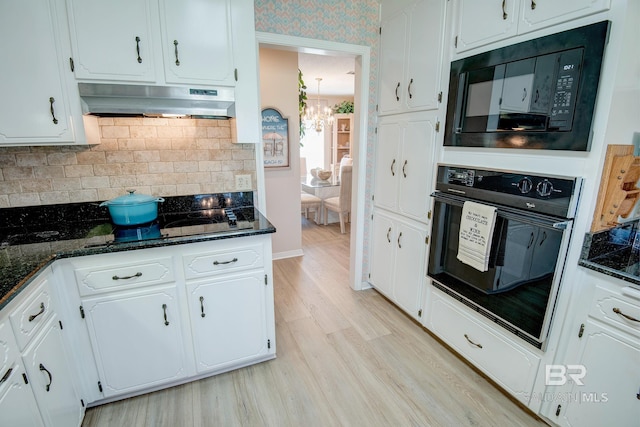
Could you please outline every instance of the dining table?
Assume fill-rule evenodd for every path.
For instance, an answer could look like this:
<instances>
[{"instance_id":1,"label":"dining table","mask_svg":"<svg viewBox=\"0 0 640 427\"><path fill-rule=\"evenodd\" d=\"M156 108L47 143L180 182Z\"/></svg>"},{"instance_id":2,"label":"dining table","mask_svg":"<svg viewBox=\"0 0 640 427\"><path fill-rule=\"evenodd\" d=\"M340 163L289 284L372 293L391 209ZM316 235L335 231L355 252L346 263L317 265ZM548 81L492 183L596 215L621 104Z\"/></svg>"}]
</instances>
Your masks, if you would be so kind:
<instances>
[{"instance_id":1,"label":"dining table","mask_svg":"<svg viewBox=\"0 0 640 427\"><path fill-rule=\"evenodd\" d=\"M340 184L339 177L333 174L328 180L322 180L311 175L309 174L301 177L301 189L305 192L316 196L324 201L325 199L339 196L340 190ZM332 223L340 221L336 212L329 212L327 223ZM324 224L324 209L321 205L320 211L316 217L316 223L320 224Z\"/></svg>"}]
</instances>

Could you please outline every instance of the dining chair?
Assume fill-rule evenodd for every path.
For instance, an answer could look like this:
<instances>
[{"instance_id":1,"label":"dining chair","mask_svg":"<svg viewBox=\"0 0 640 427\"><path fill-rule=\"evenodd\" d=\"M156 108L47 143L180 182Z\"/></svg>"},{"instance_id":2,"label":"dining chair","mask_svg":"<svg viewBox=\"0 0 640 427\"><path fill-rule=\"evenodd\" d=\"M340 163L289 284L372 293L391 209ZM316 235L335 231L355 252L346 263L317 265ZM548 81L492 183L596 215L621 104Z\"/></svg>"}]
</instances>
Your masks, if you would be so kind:
<instances>
[{"instance_id":1,"label":"dining chair","mask_svg":"<svg viewBox=\"0 0 640 427\"><path fill-rule=\"evenodd\" d=\"M314 222L318 223L318 217L322 204L322 200L318 197L308 193L301 191L301 212L304 214L305 218L308 218L309 211L312 210L314 211Z\"/></svg>"},{"instance_id":2,"label":"dining chair","mask_svg":"<svg viewBox=\"0 0 640 427\"><path fill-rule=\"evenodd\" d=\"M333 211L338 213L340 222L341 233L345 234L345 223L349 222L350 216L352 185L352 165L343 165L340 170L340 185L339 196L328 198L323 201L324 213L324 225L327 225L328 211Z\"/></svg>"}]
</instances>

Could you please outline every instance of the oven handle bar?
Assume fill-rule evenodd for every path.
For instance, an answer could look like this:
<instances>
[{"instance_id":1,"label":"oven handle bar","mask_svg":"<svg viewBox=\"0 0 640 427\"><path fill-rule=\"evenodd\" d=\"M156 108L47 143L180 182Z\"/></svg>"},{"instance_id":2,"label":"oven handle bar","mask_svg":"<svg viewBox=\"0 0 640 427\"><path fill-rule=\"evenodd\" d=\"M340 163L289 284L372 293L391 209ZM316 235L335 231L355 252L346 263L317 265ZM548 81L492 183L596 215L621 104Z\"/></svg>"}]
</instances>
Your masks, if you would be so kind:
<instances>
[{"instance_id":1,"label":"oven handle bar","mask_svg":"<svg viewBox=\"0 0 640 427\"><path fill-rule=\"evenodd\" d=\"M534 225L565 230L570 226L573 220L567 219L559 220L559 218L508 207L504 206L497 206L494 204L478 201L479 203L483 203L489 206L496 206L498 215L504 218L518 221ZM430 195L436 200L443 203L462 207L465 201L476 201L467 197L462 197L436 191Z\"/></svg>"}]
</instances>

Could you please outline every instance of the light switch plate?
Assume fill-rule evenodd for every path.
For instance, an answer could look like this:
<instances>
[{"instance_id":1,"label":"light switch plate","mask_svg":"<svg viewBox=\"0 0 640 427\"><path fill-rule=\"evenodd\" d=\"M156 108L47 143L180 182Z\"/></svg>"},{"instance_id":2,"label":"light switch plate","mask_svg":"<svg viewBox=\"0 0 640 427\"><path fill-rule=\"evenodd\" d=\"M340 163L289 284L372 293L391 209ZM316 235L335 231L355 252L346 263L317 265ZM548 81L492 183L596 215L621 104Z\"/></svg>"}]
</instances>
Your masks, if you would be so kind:
<instances>
[{"instance_id":1,"label":"light switch plate","mask_svg":"<svg viewBox=\"0 0 640 427\"><path fill-rule=\"evenodd\" d=\"M251 181L251 175L235 175L236 190L239 191L251 190L252 186Z\"/></svg>"}]
</instances>

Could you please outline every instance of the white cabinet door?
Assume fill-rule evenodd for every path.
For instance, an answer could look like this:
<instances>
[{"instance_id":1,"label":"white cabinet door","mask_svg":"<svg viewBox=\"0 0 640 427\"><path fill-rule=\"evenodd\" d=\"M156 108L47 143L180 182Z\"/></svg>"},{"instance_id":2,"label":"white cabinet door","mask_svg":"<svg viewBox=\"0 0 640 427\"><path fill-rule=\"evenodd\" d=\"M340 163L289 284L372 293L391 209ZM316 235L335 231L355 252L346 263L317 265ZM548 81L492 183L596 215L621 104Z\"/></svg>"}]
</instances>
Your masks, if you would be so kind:
<instances>
[{"instance_id":1,"label":"white cabinet door","mask_svg":"<svg viewBox=\"0 0 640 427\"><path fill-rule=\"evenodd\" d=\"M429 197L433 172L432 162L437 118L435 113L422 112L405 114L397 116L388 116L381 118L378 130L378 141L376 149L376 165L374 195L374 202L376 206L397 212L412 219L428 223L428 213L430 205Z\"/></svg>"},{"instance_id":2,"label":"white cabinet door","mask_svg":"<svg viewBox=\"0 0 640 427\"><path fill-rule=\"evenodd\" d=\"M79 396L74 385L75 379L68 363L62 338L62 329L57 317L55 315L44 328L43 332L28 348L23 355L31 386L35 395L42 416L48 426L80 426L84 415L84 409Z\"/></svg>"},{"instance_id":3,"label":"white cabinet door","mask_svg":"<svg viewBox=\"0 0 640 427\"><path fill-rule=\"evenodd\" d=\"M396 113L401 111L406 89L404 82L406 59L405 51L406 47L406 30L408 27L408 17L405 12L401 12L386 22L382 22L382 31L380 45L380 63L379 92L379 114L386 114Z\"/></svg>"},{"instance_id":4,"label":"white cabinet door","mask_svg":"<svg viewBox=\"0 0 640 427\"><path fill-rule=\"evenodd\" d=\"M398 209L401 214L420 221L427 222L430 203L431 182L434 169L433 162L433 152L436 132L435 128L437 119L434 114L420 114L412 117L406 122L402 142L402 161L398 166L399 172L397 176L399 181L398 198Z\"/></svg>"},{"instance_id":5,"label":"white cabinet door","mask_svg":"<svg viewBox=\"0 0 640 427\"><path fill-rule=\"evenodd\" d=\"M374 287L397 305L408 314L417 319L421 314L421 298L426 272L426 242L427 226L419 223L406 220L399 216L376 210L373 215L372 242L372 259L370 280Z\"/></svg>"},{"instance_id":6,"label":"white cabinet door","mask_svg":"<svg viewBox=\"0 0 640 427\"><path fill-rule=\"evenodd\" d=\"M407 105L409 110L415 110L422 109L426 110L437 109L441 105L439 100L442 57L443 51L444 25L446 21L446 2L439 0L423 0L417 2L409 11L411 19L408 35L407 72L406 80L407 84Z\"/></svg>"},{"instance_id":7,"label":"white cabinet door","mask_svg":"<svg viewBox=\"0 0 640 427\"><path fill-rule=\"evenodd\" d=\"M38 407L30 386L25 381L26 376L21 361L18 360L17 363L11 366L10 371L3 371L3 376L0 385L0 409L1 419L0 423L4 426L37 427L44 426Z\"/></svg>"},{"instance_id":8,"label":"white cabinet door","mask_svg":"<svg viewBox=\"0 0 640 427\"><path fill-rule=\"evenodd\" d=\"M516 35L518 27L518 13L521 0L488 0L484 1L470 0L459 0L458 5L458 33L456 41L456 51L460 52L508 38Z\"/></svg>"},{"instance_id":9,"label":"white cabinet door","mask_svg":"<svg viewBox=\"0 0 640 427\"><path fill-rule=\"evenodd\" d=\"M181 322L175 286L169 286L147 291L115 294L110 296L83 300L83 306L103 388L104 397L112 396L147 388L183 378L186 376L183 336L181 332Z\"/></svg>"},{"instance_id":10,"label":"white cabinet door","mask_svg":"<svg viewBox=\"0 0 640 427\"><path fill-rule=\"evenodd\" d=\"M57 29L56 3L52 3L48 0L34 0L29 2L21 1L0 1L0 56L2 60L2 77L0 81L0 91L2 99L0 103L0 144L29 144L74 142L75 136L71 119L69 102L64 72L68 72L67 63L63 61L60 45L62 41Z\"/></svg>"},{"instance_id":11,"label":"white cabinet door","mask_svg":"<svg viewBox=\"0 0 640 427\"><path fill-rule=\"evenodd\" d=\"M152 11L156 7L151 0L115 0L111 1L91 0L67 0L76 79L84 79L123 80L141 82L152 82L156 81L155 59L155 33L152 24Z\"/></svg>"},{"instance_id":12,"label":"white cabinet door","mask_svg":"<svg viewBox=\"0 0 640 427\"><path fill-rule=\"evenodd\" d=\"M588 15L609 9L611 0L566 0L560 1L538 0L523 0L523 4L521 10L522 17L518 27L518 32L521 34L569 20Z\"/></svg>"},{"instance_id":13,"label":"white cabinet door","mask_svg":"<svg viewBox=\"0 0 640 427\"><path fill-rule=\"evenodd\" d=\"M197 372L202 373L244 363L268 353L271 345L267 331L267 320L266 293L265 272L261 270L253 273L213 277L205 281L188 284L188 294L189 316L191 320L193 342L196 358Z\"/></svg>"},{"instance_id":14,"label":"white cabinet door","mask_svg":"<svg viewBox=\"0 0 640 427\"><path fill-rule=\"evenodd\" d=\"M574 385L569 394L579 401L561 402L558 416L550 415L550 419L563 425L586 427L607 425L613 421L616 426L637 426L640 418L640 404L638 397L640 390L640 341L636 338L635 340L624 334L617 333L613 329L589 320L585 326L584 346L580 355L579 364L586 368L585 376L581 380L584 385ZM552 410L558 411L557 404Z\"/></svg>"},{"instance_id":15,"label":"white cabinet door","mask_svg":"<svg viewBox=\"0 0 640 427\"><path fill-rule=\"evenodd\" d=\"M388 296L392 295L393 289L393 280L396 233L395 227L391 218L378 210L373 214L372 236L370 281L377 290Z\"/></svg>"},{"instance_id":16,"label":"white cabinet door","mask_svg":"<svg viewBox=\"0 0 640 427\"><path fill-rule=\"evenodd\" d=\"M382 23L382 29L380 47L379 114L383 115L416 110L438 109L439 105L438 96L440 90L440 77L443 43L446 3L439 0L419 0Z\"/></svg>"},{"instance_id":17,"label":"white cabinet door","mask_svg":"<svg viewBox=\"0 0 640 427\"><path fill-rule=\"evenodd\" d=\"M230 0L160 0L160 7L162 42L162 49L164 58L165 78L168 83L186 83L219 84L234 85L232 43L230 21Z\"/></svg>"},{"instance_id":18,"label":"white cabinet door","mask_svg":"<svg viewBox=\"0 0 640 427\"><path fill-rule=\"evenodd\" d=\"M378 129L378 139L376 147L376 159L374 193L374 205L392 210L397 209L397 190L400 159L400 147L403 135L403 129L398 121L387 118L381 120Z\"/></svg>"},{"instance_id":19,"label":"white cabinet door","mask_svg":"<svg viewBox=\"0 0 640 427\"><path fill-rule=\"evenodd\" d=\"M393 299L396 304L406 312L415 318L420 317L421 299L426 273L426 251L427 247L426 238L427 232L426 225L420 224L413 225L407 222L399 222L397 226L397 236L395 242L396 247L395 266L395 273Z\"/></svg>"}]
</instances>

